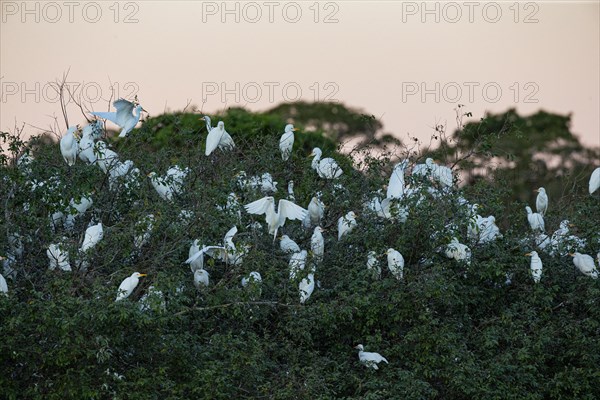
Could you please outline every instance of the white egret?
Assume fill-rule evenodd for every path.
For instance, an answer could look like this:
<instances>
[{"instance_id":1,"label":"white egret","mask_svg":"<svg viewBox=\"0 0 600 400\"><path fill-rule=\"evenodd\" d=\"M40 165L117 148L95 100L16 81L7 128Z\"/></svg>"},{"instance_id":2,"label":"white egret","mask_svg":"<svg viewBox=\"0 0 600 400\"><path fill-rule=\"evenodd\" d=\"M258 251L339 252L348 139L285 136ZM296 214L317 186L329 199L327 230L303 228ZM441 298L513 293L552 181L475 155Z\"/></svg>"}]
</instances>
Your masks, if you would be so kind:
<instances>
[{"instance_id":1,"label":"white egret","mask_svg":"<svg viewBox=\"0 0 600 400\"><path fill-rule=\"evenodd\" d=\"M8 294L8 287L7 282L3 275L1 273L0 276L0 293L2 293L6 295ZM4 258L0 256L0 260L4 260Z\"/></svg>"},{"instance_id":2,"label":"white egret","mask_svg":"<svg viewBox=\"0 0 600 400\"><path fill-rule=\"evenodd\" d=\"M203 286L208 288L209 284L209 274L206 270L202 269L201 269L194 271L194 279L193 281L196 288L200 290Z\"/></svg>"},{"instance_id":3,"label":"white egret","mask_svg":"<svg viewBox=\"0 0 600 400\"><path fill-rule=\"evenodd\" d=\"M122 128L119 137L125 137L136 126L140 119L141 112L145 111L141 105L130 102L124 99L119 99L112 103L117 112L91 112L91 114L110 121Z\"/></svg>"},{"instance_id":4,"label":"white egret","mask_svg":"<svg viewBox=\"0 0 600 400\"><path fill-rule=\"evenodd\" d=\"M307 257L308 254L306 250L300 250L302 251L292 254L289 263L289 269L290 273L289 278L290 280L294 280L299 272L305 269Z\"/></svg>"},{"instance_id":5,"label":"white egret","mask_svg":"<svg viewBox=\"0 0 600 400\"><path fill-rule=\"evenodd\" d=\"M140 298L139 303L139 307L140 311L148 311L155 310L166 311L166 302L163 295L162 291L157 289L152 285L148 287L148 288L146 293Z\"/></svg>"},{"instance_id":6,"label":"white egret","mask_svg":"<svg viewBox=\"0 0 600 400\"><path fill-rule=\"evenodd\" d=\"M245 256L248 252L251 246L247 245L236 246L233 242L233 238L237 233L238 231L236 226L234 226L225 234L223 242L224 244L225 253L224 257L227 263L232 265L237 266L241 265Z\"/></svg>"},{"instance_id":7,"label":"white egret","mask_svg":"<svg viewBox=\"0 0 600 400\"><path fill-rule=\"evenodd\" d=\"M95 143L94 138L91 133L86 133L84 127L84 133L81 138L79 142L79 152L78 157L84 162L91 164L95 162L97 158L95 151Z\"/></svg>"},{"instance_id":8,"label":"white egret","mask_svg":"<svg viewBox=\"0 0 600 400\"><path fill-rule=\"evenodd\" d=\"M203 269L204 265L204 256L205 254L222 261L226 261L226 250L224 246L198 246L198 238L192 244L189 250L188 259L184 262L190 265L192 272Z\"/></svg>"},{"instance_id":9,"label":"white egret","mask_svg":"<svg viewBox=\"0 0 600 400\"><path fill-rule=\"evenodd\" d=\"M432 158L427 158L424 164L418 164L414 166L412 171L412 175L425 176L430 176L432 175L435 168L435 165Z\"/></svg>"},{"instance_id":10,"label":"white egret","mask_svg":"<svg viewBox=\"0 0 600 400\"><path fill-rule=\"evenodd\" d=\"M293 253L300 252L300 248L297 243L293 240L287 235L282 235L280 238L280 248L284 253L289 254Z\"/></svg>"},{"instance_id":11,"label":"white egret","mask_svg":"<svg viewBox=\"0 0 600 400\"><path fill-rule=\"evenodd\" d=\"M95 225L91 225L91 222L86 230L83 242L80 249L83 253L90 249L97 245L97 244L103 237L103 226L101 222Z\"/></svg>"},{"instance_id":12,"label":"white egret","mask_svg":"<svg viewBox=\"0 0 600 400\"><path fill-rule=\"evenodd\" d=\"M535 283L539 283L541 279L543 266L542 262L536 251L533 251L524 255L531 257L530 267L532 276L534 280Z\"/></svg>"},{"instance_id":13,"label":"white egret","mask_svg":"<svg viewBox=\"0 0 600 400\"><path fill-rule=\"evenodd\" d=\"M81 138L89 137L92 140L97 140L101 139L103 131L102 121L97 120L90 123L82 128Z\"/></svg>"},{"instance_id":14,"label":"white egret","mask_svg":"<svg viewBox=\"0 0 600 400\"><path fill-rule=\"evenodd\" d=\"M311 251L316 262L321 263L324 257L324 249L325 243L324 238L322 234L325 230L319 226L315 227L315 228L311 237Z\"/></svg>"},{"instance_id":15,"label":"white egret","mask_svg":"<svg viewBox=\"0 0 600 400\"><path fill-rule=\"evenodd\" d=\"M469 247L465 245L460 243L456 237L453 237L450 243L446 247L445 252L446 258L453 259L457 261L465 261L467 265L471 265L471 251Z\"/></svg>"},{"instance_id":16,"label":"white egret","mask_svg":"<svg viewBox=\"0 0 600 400\"><path fill-rule=\"evenodd\" d=\"M227 196L227 200L225 206L216 205L216 208L220 211L229 213L237 216L238 221L241 220L241 206L239 202L238 197L233 191Z\"/></svg>"},{"instance_id":17,"label":"white egret","mask_svg":"<svg viewBox=\"0 0 600 400\"><path fill-rule=\"evenodd\" d=\"M377 370L379 369L377 364L383 361L388 364L387 359L378 353L374 352L365 352L362 344L359 344L354 348L359 350L358 356L361 363L367 367Z\"/></svg>"},{"instance_id":18,"label":"white egret","mask_svg":"<svg viewBox=\"0 0 600 400\"><path fill-rule=\"evenodd\" d=\"M239 187L243 190L249 189L254 190L259 190L265 194L273 193L277 192L277 186L278 182L275 181L269 172L264 173L260 176L253 176L248 178L245 171L240 171L236 176L236 182Z\"/></svg>"},{"instance_id":19,"label":"white egret","mask_svg":"<svg viewBox=\"0 0 600 400\"><path fill-rule=\"evenodd\" d=\"M288 183L288 200L295 202L296 201L294 191L294 181L292 180L291 179Z\"/></svg>"},{"instance_id":20,"label":"white egret","mask_svg":"<svg viewBox=\"0 0 600 400\"><path fill-rule=\"evenodd\" d=\"M260 189L263 193L267 194L268 193L273 193L277 192L277 183L273 178L270 173L266 172L267 173L263 173L258 182L260 182Z\"/></svg>"},{"instance_id":21,"label":"white egret","mask_svg":"<svg viewBox=\"0 0 600 400\"><path fill-rule=\"evenodd\" d=\"M405 264L404 259L400 252L390 247L385 253L387 256L388 268L394 277L399 280L403 280L403 276L404 264Z\"/></svg>"},{"instance_id":22,"label":"white egret","mask_svg":"<svg viewBox=\"0 0 600 400\"><path fill-rule=\"evenodd\" d=\"M585 275L590 277L593 279L598 279L598 271L595 265L594 260L591 256L577 252L568 254L573 258L573 262L576 267Z\"/></svg>"},{"instance_id":23,"label":"white egret","mask_svg":"<svg viewBox=\"0 0 600 400\"><path fill-rule=\"evenodd\" d=\"M281 198L278 203L277 212L275 209L275 201L273 197L267 196L253 202L244 206L248 213L259 215L265 214L265 219L269 229L269 234L272 234L275 240L279 228L284 226L286 219L302 221L305 218L308 211L292 202Z\"/></svg>"},{"instance_id":24,"label":"white egret","mask_svg":"<svg viewBox=\"0 0 600 400\"><path fill-rule=\"evenodd\" d=\"M321 178L328 179L336 179L344 173L337 163L333 158L327 158L321 159L322 155L322 149L318 148L314 148L310 156L314 157L311 164L312 168L316 171Z\"/></svg>"},{"instance_id":25,"label":"white egret","mask_svg":"<svg viewBox=\"0 0 600 400\"><path fill-rule=\"evenodd\" d=\"M115 301L120 301L130 296L131 294L137 286L139 282L139 278L142 277L147 276L147 274L143 274L138 272L134 272L131 276L123 280L118 289L117 297Z\"/></svg>"},{"instance_id":26,"label":"white egret","mask_svg":"<svg viewBox=\"0 0 600 400\"><path fill-rule=\"evenodd\" d=\"M251 284L258 284L262 282L262 278L259 272L253 271L251 271L248 277L243 277L241 281L242 287L246 287Z\"/></svg>"},{"instance_id":27,"label":"white egret","mask_svg":"<svg viewBox=\"0 0 600 400\"><path fill-rule=\"evenodd\" d=\"M497 238L503 238L498 227L495 223L495 216L488 216L480 219L478 226L479 226L479 243L481 244L493 241Z\"/></svg>"},{"instance_id":28,"label":"white egret","mask_svg":"<svg viewBox=\"0 0 600 400\"><path fill-rule=\"evenodd\" d=\"M135 224L135 233L133 242L136 249L141 249L150 239L151 235L154 225L155 218L153 214L148 214Z\"/></svg>"},{"instance_id":29,"label":"white egret","mask_svg":"<svg viewBox=\"0 0 600 400\"><path fill-rule=\"evenodd\" d=\"M325 205L321 202L317 196L313 196L307 208L308 213L306 217L303 221L303 227L308 228L320 225L322 219L324 215Z\"/></svg>"},{"instance_id":30,"label":"white egret","mask_svg":"<svg viewBox=\"0 0 600 400\"><path fill-rule=\"evenodd\" d=\"M590 195L600 188L600 167L597 167L592 173L590 177L589 184L589 191Z\"/></svg>"},{"instance_id":31,"label":"white egret","mask_svg":"<svg viewBox=\"0 0 600 400\"><path fill-rule=\"evenodd\" d=\"M356 215L353 211L349 211L345 216L339 218L337 223L338 231L338 241L342 239L343 236L349 233L357 226Z\"/></svg>"},{"instance_id":32,"label":"white egret","mask_svg":"<svg viewBox=\"0 0 600 400\"><path fill-rule=\"evenodd\" d=\"M451 168L444 166L438 165L434 162L432 158L427 158L424 164L419 164L414 167L412 173L414 175L423 176L427 176L447 187L451 187L453 183L453 177Z\"/></svg>"},{"instance_id":33,"label":"white egret","mask_svg":"<svg viewBox=\"0 0 600 400\"><path fill-rule=\"evenodd\" d=\"M107 147L106 143L102 141L98 141L94 146L94 154L96 158L96 163L105 174L111 169L114 164L118 163L118 154L112 150Z\"/></svg>"},{"instance_id":34,"label":"white egret","mask_svg":"<svg viewBox=\"0 0 600 400\"><path fill-rule=\"evenodd\" d=\"M90 194L83 196L77 201L73 198L69 201L69 211L66 215L64 225L66 229L70 230L74 227L75 219L83 214L93 205L93 201Z\"/></svg>"},{"instance_id":35,"label":"white egret","mask_svg":"<svg viewBox=\"0 0 600 400\"><path fill-rule=\"evenodd\" d=\"M545 188L541 187L536 190L538 194L536 198L536 208L537 212L543 217L546 214L548 206L548 197L546 193Z\"/></svg>"},{"instance_id":36,"label":"white egret","mask_svg":"<svg viewBox=\"0 0 600 400\"><path fill-rule=\"evenodd\" d=\"M280 139L279 146L282 156L282 160L287 161L291 154L293 146L294 140L294 132L299 130L292 125L293 124L289 124L285 126L284 132Z\"/></svg>"},{"instance_id":37,"label":"white egret","mask_svg":"<svg viewBox=\"0 0 600 400\"><path fill-rule=\"evenodd\" d=\"M235 144L233 140L226 130L223 121L219 121L216 127L209 130L206 140L205 155L208 156L218 147L224 150L230 150L234 148ZM207 121L207 131L210 124L210 119L206 119L209 117L204 117L200 119Z\"/></svg>"},{"instance_id":38,"label":"white egret","mask_svg":"<svg viewBox=\"0 0 600 400\"><path fill-rule=\"evenodd\" d=\"M575 226L567 220L562 220L559 226L559 229L555 231L551 238L551 247L550 254L554 255L557 251L561 256L565 256L569 253L582 249L586 244L585 240L571 234L569 228Z\"/></svg>"},{"instance_id":39,"label":"white egret","mask_svg":"<svg viewBox=\"0 0 600 400\"><path fill-rule=\"evenodd\" d=\"M69 166L73 166L76 161L79 148L76 133L78 130L78 126L73 126L68 128L67 132L63 136L60 141L60 148L63 158L68 165Z\"/></svg>"},{"instance_id":40,"label":"white egret","mask_svg":"<svg viewBox=\"0 0 600 400\"><path fill-rule=\"evenodd\" d=\"M147 175L150 179L153 186L161 198L167 201L171 201L173 199L173 195L181 192L184 180L189 172L189 168L182 169L178 166L173 166L167 170L165 177L160 177L154 172L152 172Z\"/></svg>"},{"instance_id":41,"label":"white egret","mask_svg":"<svg viewBox=\"0 0 600 400\"><path fill-rule=\"evenodd\" d=\"M309 299L313 292L315 287L314 274L311 272L304 278L300 281L299 285L300 299L300 303L303 304Z\"/></svg>"},{"instance_id":42,"label":"white egret","mask_svg":"<svg viewBox=\"0 0 600 400\"><path fill-rule=\"evenodd\" d=\"M69 262L69 255L67 251L63 251L60 244L51 244L48 248L46 253L49 260L49 269L52 270L59 268L64 271L73 271Z\"/></svg>"},{"instance_id":43,"label":"white egret","mask_svg":"<svg viewBox=\"0 0 600 400\"><path fill-rule=\"evenodd\" d=\"M374 251L369 251L367 257L367 269L372 272L373 278L378 279L382 278L381 277L381 268L380 263L377 257L377 253Z\"/></svg>"},{"instance_id":44,"label":"white egret","mask_svg":"<svg viewBox=\"0 0 600 400\"><path fill-rule=\"evenodd\" d=\"M402 198L404 194L405 181L404 174L406 169L408 165L408 161L407 159L395 165L392 171L388 184L386 198Z\"/></svg>"},{"instance_id":45,"label":"white egret","mask_svg":"<svg viewBox=\"0 0 600 400\"><path fill-rule=\"evenodd\" d=\"M545 231L545 225L543 217L540 213L533 213L532 209L528 206L526 206L527 218L530 226L533 231L536 232L541 231L541 232Z\"/></svg>"}]
</instances>

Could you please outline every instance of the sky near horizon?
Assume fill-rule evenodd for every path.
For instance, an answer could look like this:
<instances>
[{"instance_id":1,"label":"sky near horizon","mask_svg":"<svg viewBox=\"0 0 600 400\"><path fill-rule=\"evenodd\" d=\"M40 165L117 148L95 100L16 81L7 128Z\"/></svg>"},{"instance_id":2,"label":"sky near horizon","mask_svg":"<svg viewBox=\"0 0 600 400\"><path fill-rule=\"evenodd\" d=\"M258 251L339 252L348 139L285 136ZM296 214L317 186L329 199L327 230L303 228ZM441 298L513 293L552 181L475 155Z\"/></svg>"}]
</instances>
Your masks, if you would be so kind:
<instances>
[{"instance_id":1,"label":"sky near horizon","mask_svg":"<svg viewBox=\"0 0 600 400\"><path fill-rule=\"evenodd\" d=\"M151 115L184 108L188 102L209 114L237 104L259 112L286 101L303 100L339 101L373 115L384 123L384 130L404 140L408 134L427 141L435 124L447 124L450 131L455 127L455 106L461 103L477 120L488 112L500 113L514 106L522 114L532 114L540 109L561 114L572 114L572 129L587 146L600 146L600 1L549 2L295 1L59 1L53 2L0 0L0 130L10 130L26 122L25 132L40 133L35 127L48 128L57 116L61 130L66 129L52 84L69 71L67 80L74 93L95 111L107 110L110 96L133 99L134 95ZM70 124L86 122L76 106L69 104Z\"/></svg>"}]
</instances>

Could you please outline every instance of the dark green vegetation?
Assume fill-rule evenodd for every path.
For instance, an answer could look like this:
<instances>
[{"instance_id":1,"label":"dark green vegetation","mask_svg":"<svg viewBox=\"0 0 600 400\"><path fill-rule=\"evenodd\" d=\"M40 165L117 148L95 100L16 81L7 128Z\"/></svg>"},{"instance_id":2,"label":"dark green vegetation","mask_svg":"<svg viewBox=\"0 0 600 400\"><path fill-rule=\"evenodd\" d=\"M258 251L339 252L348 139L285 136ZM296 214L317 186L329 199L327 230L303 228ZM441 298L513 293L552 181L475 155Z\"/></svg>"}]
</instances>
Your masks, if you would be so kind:
<instances>
[{"instance_id":1,"label":"dark green vegetation","mask_svg":"<svg viewBox=\"0 0 600 400\"><path fill-rule=\"evenodd\" d=\"M548 187L550 206L546 220L547 232L553 232L563 218L572 221L576 235L588 241L582 252L595 256L600 249L600 197L587 195L587 181L599 154L582 148L568 131L565 118L542 113L525 119L511 112L466 126L433 155L451 165L466 152L474 153L456 165L467 172L500 156L515 162L520 171L501 167L438 200L424 192L427 201L406 203L412 208L405 224L382 220L362 208L388 180L391 165L401 153L370 156L365 148L353 152L354 160L334 152L335 143L319 133L298 133L290 161L282 162L277 144L286 121L281 113L254 114L235 108L222 117L238 148L204 157L205 128L195 114L163 115L149 120L126 140L109 140L122 161L129 159L142 171L139 189L128 190L120 184L109 190L108 180L98 167L80 161L69 170L57 146L35 139L26 144L5 133L0 139L5 154L0 171L0 255L6 255L12 232L22 236L24 255L18 260L16 280L8 279L9 296L0 296L0 397L11 399L150 399L331 399L594 399L600 397L600 284L575 270L570 257L551 257L540 251L544 266L541 282L535 286L529 274L529 259L522 254L535 248L519 242L530 233L523 206L535 203L534 187ZM315 192L321 190L327 207L323 227L327 228L325 258L315 275L320 284L303 307L298 302L298 281L289 282L288 258L265 232L249 231L248 224L265 218L242 213L242 218L216 210L235 189L234 177L241 169L252 175L270 172L279 183L276 199L285 197L287 181L294 179L297 202L305 208ZM456 202L459 194L482 206L481 215L495 215L505 238L486 245L474 246L471 267L446 258L435 250L449 242L447 235L431 236L452 220L459 227L461 242L466 243L467 214ZM237 224L239 232L234 241L254 246L239 268L208 260L210 287L202 292L195 289L186 259L191 240L198 238L202 244L219 244L226 230ZM50 243L64 243L74 268L86 225L92 218L104 224L104 239L89 253L90 267L86 273L49 271L46 250ZM155 170L160 176L174 164L191 168L182 193L170 203L160 199L145 174ZM74 232L51 230L48 215L58 207L93 190L93 207L76 221ZM324 156L334 156L345 171L339 181L345 187L333 194L333 185L318 178L307 156L315 145L323 148ZM389 246L401 251L406 261L404 282L396 281L386 268L385 251ZM156 219L150 240L137 254L133 245L137 222L151 212ZM590 156L553 169L532 156L533 151L546 151L566 158L574 151ZM374 372L359 364L355 344L384 355L390 362ZM129 299L114 303L119 283L135 271L147 273ZM358 227L339 243L335 221L350 210L359 212ZM311 234L297 222L288 222L283 230L307 250ZM375 281L365 267L369 249L382 255L383 279ZM260 294L240 287L240 278L258 270L264 278ZM164 309L160 298L150 301L150 310L140 311L139 300L152 284L164 294ZM27 176L14 167L15 157L25 149L36 157ZM57 188L31 191L26 180L46 180L58 175ZM238 191L242 205L261 197ZM188 220L179 216L182 209L194 213Z\"/></svg>"}]
</instances>

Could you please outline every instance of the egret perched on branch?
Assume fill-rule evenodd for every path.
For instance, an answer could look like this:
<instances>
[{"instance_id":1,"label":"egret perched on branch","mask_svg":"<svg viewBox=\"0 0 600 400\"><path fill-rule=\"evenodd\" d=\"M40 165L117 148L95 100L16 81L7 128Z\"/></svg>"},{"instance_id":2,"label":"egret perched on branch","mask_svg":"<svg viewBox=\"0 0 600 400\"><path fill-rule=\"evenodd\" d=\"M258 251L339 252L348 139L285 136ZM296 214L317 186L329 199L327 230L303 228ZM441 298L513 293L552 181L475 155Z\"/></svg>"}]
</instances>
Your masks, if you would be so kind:
<instances>
[{"instance_id":1,"label":"egret perched on branch","mask_svg":"<svg viewBox=\"0 0 600 400\"><path fill-rule=\"evenodd\" d=\"M152 184L159 195L162 199L169 201L173 200L173 195L181 192L184 180L189 172L189 168L183 169L176 165L168 169L165 177L158 177L156 173L152 172L147 175L150 179Z\"/></svg>"},{"instance_id":2,"label":"egret perched on branch","mask_svg":"<svg viewBox=\"0 0 600 400\"><path fill-rule=\"evenodd\" d=\"M600 167L597 167L592 173L590 177L589 184L589 191L590 195L600 188Z\"/></svg>"},{"instance_id":3,"label":"egret perched on branch","mask_svg":"<svg viewBox=\"0 0 600 400\"><path fill-rule=\"evenodd\" d=\"M545 188L541 187L536 190L538 194L536 200L536 209L538 213L542 216L544 216L547 210L548 206L548 197L546 193Z\"/></svg>"},{"instance_id":4,"label":"egret perched on branch","mask_svg":"<svg viewBox=\"0 0 600 400\"><path fill-rule=\"evenodd\" d=\"M229 134L225 129L224 122L220 120L215 128L210 127L210 119L206 116L200 119L206 121L208 133L206 140L205 155L208 156L218 147L224 150L231 150L235 148L235 144L233 140Z\"/></svg>"},{"instance_id":5,"label":"egret perched on branch","mask_svg":"<svg viewBox=\"0 0 600 400\"><path fill-rule=\"evenodd\" d=\"M359 350L358 356L361 363L365 365L366 367L371 368L377 370L379 369L377 364L383 361L383 362L388 363L387 359L386 359L378 353L374 352L365 352L362 344L359 344L354 348Z\"/></svg>"},{"instance_id":6,"label":"egret perched on branch","mask_svg":"<svg viewBox=\"0 0 600 400\"><path fill-rule=\"evenodd\" d=\"M568 254L573 258L573 262L576 267L585 275L590 277L594 279L598 279L598 271L595 266L594 259L590 256L586 254L582 254L578 252Z\"/></svg>"},{"instance_id":7,"label":"egret perched on branch","mask_svg":"<svg viewBox=\"0 0 600 400\"><path fill-rule=\"evenodd\" d=\"M453 237L450 243L446 246L445 253L446 257L453 259L457 261L465 261L469 266L471 262L471 251L468 246L460 243L456 237Z\"/></svg>"},{"instance_id":8,"label":"egret perched on branch","mask_svg":"<svg viewBox=\"0 0 600 400\"><path fill-rule=\"evenodd\" d=\"M405 181L404 176L405 171L408 164L408 160L406 159L399 163L394 166L392 173L390 177L386 194L387 198L402 198L404 194Z\"/></svg>"},{"instance_id":9,"label":"egret perched on branch","mask_svg":"<svg viewBox=\"0 0 600 400\"><path fill-rule=\"evenodd\" d=\"M322 234L325 230L319 226L315 227L315 228L311 237L311 250L313 254L314 260L318 263L322 262L324 255L324 249L325 243L324 238Z\"/></svg>"},{"instance_id":10,"label":"egret perched on branch","mask_svg":"<svg viewBox=\"0 0 600 400\"><path fill-rule=\"evenodd\" d=\"M524 255L531 257L530 267L532 276L534 280L535 283L539 283L541 279L543 266L542 262L536 251L533 251Z\"/></svg>"},{"instance_id":11,"label":"egret perched on branch","mask_svg":"<svg viewBox=\"0 0 600 400\"><path fill-rule=\"evenodd\" d=\"M308 213L306 217L303 221L303 226L306 228L310 228L311 226L315 226L320 225L321 220L324 215L325 205L321 202L317 196L313 196L307 208Z\"/></svg>"},{"instance_id":12,"label":"egret perched on branch","mask_svg":"<svg viewBox=\"0 0 600 400\"><path fill-rule=\"evenodd\" d=\"M245 287L253 283L258 284L262 282L262 278L259 272L253 271L251 271L248 277L243 277L241 281L242 286Z\"/></svg>"},{"instance_id":13,"label":"egret perched on branch","mask_svg":"<svg viewBox=\"0 0 600 400\"><path fill-rule=\"evenodd\" d=\"M59 268L64 271L73 271L69 262L69 256L68 252L62 250L60 244L51 244L48 248L46 253L49 260L49 269L52 270Z\"/></svg>"},{"instance_id":14,"label":"egret perched on branch","mask_svg":"<svg viewBox=\"0 0 600 400\"><path fill-rule=\"evenodd\" d=\"M91 192L90 194L83 196L77 201L73 198L70 200L69 204L70 212L67 213L66 218L64 224L66 229L70 230L74 227L75 219L79 216L83 214L93 205L93 201L91 198ZM74 212L71 210L75 210Z\"/></svg>"},{"instance_id":15,"label":"egret perched on branch","mask_svg":"<svg viewBox=\"0 0 600 400\"><path fill-rule=\"evenodd\" d=\"M289 254L300 252L300 248L297 243L293 240L287 235L282 235L280 239L280 248L284 253Z\"/></svg>"},{"instance_id":16,"label":"egret perched on branch","mask_svg":"<svg viewBox=\"0 0 600 400\"><path fill-rule=\"evenodd\" d=\"M322 150L318 147L313 149L313 150L309 157L314 157L311 164L312 168L316 171L321 178L328 179L336 179L344 173L337 163L333 158L327 158L321 159L322 155Z\"/></svg>"},{"instance_id":17,"label":"egret perched on branch","mask_svg":"<svg viewBox=\"0 0 600 400\"><path fill-rule=\"evenodd\" d=\"M194 271L194 284L199 291L203 286L208 288L209 284L209 274L206 270L202 269L201 269Z\"/></svg>"},{"instance_id":18,"label":"egret perched on branch","mask_svg":"<svg viewBox=\"0 0 600 400\"><path fill-rule=\"evenodd\" d=\"M287 161L291 154L293 146L294 140L294 132L299 130L292 125L293 124L289 124L285 126L284 132L280 139L279 145L282 155L282 160Z\"/></svg>"},{"instance_id":19,"label":"egret perched on branch","mask_svg":"<svg viewBox=\"0 0 600 400\"><path fill-rule=\"evenodd\" d=\"M222 261L226 261L226 250L224 246L204 246L200 247L198 244L200 240L196 239L193 242L189 250L188 258L185 263L189 264L192 272L203 269L204 265L204 256L205 254L209 256Z\"/></svg>"},{"instance_id":20,"label":"egret perched on branch","mask_svg":"<svg viewBox=\"0 0 600 400\"><path fill-rule=\"evenodd\" d=\"M399 280L403 280L404 259L400 252L390 247L385 253L387 256L388 268L394 277Z\"/></svg>"},{"instance_id":21,"label":"egret perched on branch","mask_svg":"<svg viewBox=\"0 0 600 400\"><path fill-rule=\"evenodd\" d=\"M346 215L339 218L337 223L338 231L338 241L342 239L343 236L349 233L357 226L356 215L353 211L349 211Z\"/></svg>"},{"instance_id":22,"label":"egret perched on branch","mask_svg":"<svg viewBox=\"0 0 600 400\"><path fill-rule=\"evenodd\" d=\"M102 240L103 236L103 226L101 222L95 225L91 225L91 222L86 231L83 243L80 249L82 252L86 252L87 250L92 248L97 245L98 242Z\"/></svg>"},{"instance_id":23,"label":"egret perched on branch","mask_svg":"<svg viewBox=\"0 0 600 400\"><path fill-rule=\"evenodd\" d=\"M108 172L114 164L118 163L118 154L107 147L106 143L102 141L98 141L94 146L94 151L95 160L100 168L104 173Z\"/></svg>"},{"instance_id":24,"label":"egret perched on branch","mask_svg":"<svg viewBox=\"0 0 600 400\"><path fill-rule=\"evenodd\" d=\"M302 251L292 254L289 263L289 268L290 272L289 279L294 280L300 271L304 270L306 264L307 256L308 254L306 250L300 250Z\"/></svg>"},{"instance_id":25,"label":"egret perched on branch","mask_svg":"<svg viewBox=\"0 0 600 400\"><path fill-rule=\"evenodd\" d=\"M312 272L307 275L307 277L303 278L299 284L300 299L300 303L303 304L309 299L313 292L315 286L314 275Z\"/></svg>"},{"instance_id":26,"label":"egret perched on branch","mask_svg":"<svg viewBox=\"0 0 600 400\"><path fill-rule=\"evenodd\" d=\"M76 161L79 148L77 137L78 126L71 126L66 132L63 136L60 141L60 148L63 158L69 167L74 165Z\"/></svg>"},{"instance_id":27,"label":"egret perched on branch","mask_svg":"<svg viewBox=\"0 0 600 400\"><path fill-rule=\"evenodd\" d=\"M118 293L115 301L119 301L129 297L139 283L139 278L142 277L147 276L147 274L142 274L138 272L134 272L131 276L123 280L118 289Z\"/></svg>"},{"instance_id":28,"label":"egret perched on branch","mask_svg":"<svg viewBox=\"0 0 600 400\"><path fill-rule=\"evenodd\" d=\"M541 232L545 231L545 226L543 216L539 213L533 213L532 209L528 206L526 206L527 216L528 221L531 228L534 232L540 231Z\"/></svg>"},{"instance_id":29,"label":"egret perched on branch","mask_svg":"<svg viewBox=\"0 0 600 400\"><path fill-rule=\"evenodd\" d=\"M259 215L265 214L265 219L269 229L269 234L272 234L275 241L278 229L284 226L286 219L302 221L306 216L307 210L299 206L294 203L284 199L279 199L277 212L275 209L275 201L273 197L267 196L253 202L244 206L248 213Z\"/></svg>"},{"instance_id":30,"label":"egret perched on branch","mask_svg":"<svg viewBox=\"0 0 600 400\"><path fill-rule=\"evenodd\" d=\"M133 130L139 121L142 111L147 112L141 105L123 99L119 99L112 103L117 112L92 112L91 114L110 121L122 128L119 137L125 137L132 130Z\"/></svg>"},{"instance_id":31,"label":"egret perched on branch","mask_svg":"<svg viewBox=\"0 0 600 400\"><path fill-rule=\"evenodd\" d=\"M249 189L256 190L260 190L263 194L273 193L277 192L277 186L278 182L274 181L274 180L270 173L266 172L260 176L253 176L248 179L245 171L241 171L236 175L237 181L237 185L243 190Z\"/></svg>"},{"instance_id":32,"label":"egret perched on branch","mask_svg":"<svg viewBox=\"0 0 600 400\"><path fill-rule=\"evenodd\" d=\"M153 214L148 214L135 224L135 230L136 234L134 237L134 248L140 249L149 241L154 226L155 218Z\"/></svg>"}]
</instances>

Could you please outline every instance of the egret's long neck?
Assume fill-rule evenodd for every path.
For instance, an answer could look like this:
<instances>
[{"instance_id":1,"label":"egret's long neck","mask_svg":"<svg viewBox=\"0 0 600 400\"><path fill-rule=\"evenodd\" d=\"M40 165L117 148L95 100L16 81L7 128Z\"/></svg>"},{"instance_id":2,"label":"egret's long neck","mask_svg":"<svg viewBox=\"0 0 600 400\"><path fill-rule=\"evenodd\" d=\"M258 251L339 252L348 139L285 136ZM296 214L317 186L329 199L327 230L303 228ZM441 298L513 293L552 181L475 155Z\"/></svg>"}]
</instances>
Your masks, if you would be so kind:
<instances>
[{"instance_id":1,"label":"egret's long neck","mask_svg":"<svg viewBox=\"0 0 600 400\"><path fill-rule=\"evenodd\" d=\"M210 132L212 128L211 124L211 120L210 117L203 117L205 118L206 128L208 132Z\"/></svg>"},{"instance_id":2,"label":"egret's long neck","mask_svg":"<svg viewBox=\"0 0 600 400\"><path fill-rule=\"evenodd\" d=\"M321 158L321 154L317 153L314 157L311 165L313 169L317 169Z\"/></svg>"}]
</instances>

